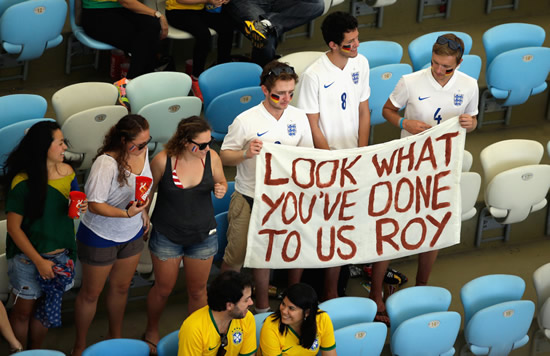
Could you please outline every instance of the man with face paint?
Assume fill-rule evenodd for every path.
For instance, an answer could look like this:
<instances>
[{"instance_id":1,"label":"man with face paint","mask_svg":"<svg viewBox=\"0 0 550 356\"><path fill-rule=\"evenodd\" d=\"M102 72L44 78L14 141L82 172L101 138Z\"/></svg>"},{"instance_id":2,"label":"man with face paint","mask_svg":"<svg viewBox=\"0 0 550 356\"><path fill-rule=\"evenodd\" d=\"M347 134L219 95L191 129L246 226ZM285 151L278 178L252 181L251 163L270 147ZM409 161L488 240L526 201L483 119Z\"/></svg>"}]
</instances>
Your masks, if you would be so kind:
<instances>
[{"instance_id":1,"label":"man with face paint","mask_svg":"<svg viewBox=\"0 0 550 356\"><path fill-rule=\"evenodd\" d=\"M368 100L370 96L369 75L369 67L368 60L362 55L358 53L359 41L358 23L355 17L346 12L334 12L326 17L321 27L323 37L329 48L327 52L305 70L303 75L298 106L306 112L309 120L314 142L316 148L333 150L367 146L368 142L370 126L370 112ZM336 267L325 270L325 288L322 300L332 299L338 297L337 286L340 268Z\"/></svg>"},{"instance_id":2,"label":"man with face paint","mask_svg":"<svg viewBox=\"0 0 550 356\"><path fill-rule=\"evenodd\" d=\"M464 45L463 41L453 34L449 33L438 37L432 51L431 67L403 76L398 83L383 108L383 115L387 121L401 128L401 137L405 137L419 133L450 118L459 116L460 125L469 132L473 131L477 125L476 116L478 112L478 85L475 79L457 70L458 66L462 60ZM385 273L390 261L382 261L373 264L371 291L369 297L377 303L378 309L377 320L389 323L382 297L382 287ZM437 256L438 250L420 253L416 281L417 286L427 285L430 273ZM406 106L404 118L399 115L399 109Z\"/></svg>"},{"instance_id":3,"label":"man with face paint","mask_svg":"<svg viewBox=\"0 0 550 356\"><path fill-rule=\"evenodd\" d=\"M227 245L223 260L222 271L229 270L239 271L243 265L246 251L248 228L253 201L255 186L255 176L256 156L260 153L263 142L294 146L313 147L311 132L307 117L303 111L290 105L298 77L293 68L286 64L276 61L272 61L265 66L260 77L260 83L266 99L256 106L240 114L229 127L221 148L220 156L224 165L237 167L237 173L235 179L235 192L231 199L228 215ZM254 273L256 304L255 308L257 312L266 311L269 307L268 293L269 283L269 269L254 269Z\"/></svg>"}]
</instances>

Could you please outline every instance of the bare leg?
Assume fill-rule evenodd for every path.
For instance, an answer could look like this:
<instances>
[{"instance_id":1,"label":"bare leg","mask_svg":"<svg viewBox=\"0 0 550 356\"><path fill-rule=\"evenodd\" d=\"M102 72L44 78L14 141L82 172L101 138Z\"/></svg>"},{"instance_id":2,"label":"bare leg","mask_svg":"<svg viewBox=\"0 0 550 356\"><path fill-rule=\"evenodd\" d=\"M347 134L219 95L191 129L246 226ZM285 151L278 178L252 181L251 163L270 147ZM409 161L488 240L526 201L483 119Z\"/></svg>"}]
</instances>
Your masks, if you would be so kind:
<instances>
[{"instance_id":1,"label":"bare leg","mask_svg":"<svg viewBox=\"0 0 550 356\"><path fill-rule=\"evenodd\" d=\"M27 346L27 341L30 322L36 301L37 300L31 299L27 299L17 298L15 303L10 313L10 323L16 338L20 341L24 348L28 347Z\"/></svg>"},{"instance_id":2,"label":"bare leg","mask_svg":"<svg viewBox=\"0 0 550 356\"><path fill-rule=\"evenodd\" d=\"M387 269L389 265L390 261L381 261L373 263L371 282L371 290L369 294L369 298L373 300L377 305L377 315L376 320L386 323L389 323L389 319L385 313L386 310L382 294L383 292L383 287L384 277Z\"/></svg>"},{"instance_id":3,"label":"bare leg","mask_svg":"<svg viewBox=\"0 0 550 356\"><path fill-rule=\"evenodd\" d=\"M268 294L269 284L270 269L253 269L254 282L255 286L255 309L264 309L269 307L269 298Z\"/></svg>"},{"instance_id":4,"label":"bare leg","mask_svg":"<svg viewBox=\"0 0 550 356\"><path fill-rule=\"evenodd\" d=\"M213 256L205 260L188 258L184 256L184 264L187 288L189 297L188 312L190 314L194 312L194 311L207 305L207 284L208 278L212 264Z\"/></svg>"},{"instance_id":5,"label":"bare leg","mask_svg":"<svg viewBox=\"0 0 550 356\"><path fill-rule=\"evenodd\" d=\"M122 259L118 259L113 266L113 267L109 276L109 288L106 301L109 323L109 327L108 338L122 338L122 326L125 309L127 302L128 291L140 258L140 254L137 255Z\"/></svg>"},{"instance_id":6,"label":"bare leg","mask_svg":"<svg viewBox=\"0 0 550 356\"><path fill-rule=\"evenodd\" d=\"M41 349L44 340L48 331L48 330L40 321L33 317L32 317L30 321L30 344L29 349Z\"/></svg>"},{"instance_id":7,"label":"bare leg","mask_svg":"<svg viewBox=\"0 0 550 356\"><path fill-rule=\"evenodd\" d=\"M155 273L155 283L148 293L147 302L147 313L148 319L144 338L147 340L157 344L160 339L159 330L159 324L161 316L167 302L168 298L176 284L179 271L179 267L182 257L174 258L170 258L164 261L159 259L158 257L151 253L152 260Z\"/></svg>"},{"instance_id":8,"label":"bare leg","mask_svg":"<svg viewBox=\"0 0 550 356\"><path fill-rule=\"evenodd\" d=\"M300 283L303 272L303 269L292 269L288 270L288 286L294 285L295 284Z\"/></svg>"},{"instance_id":9,"label":"bare leg","mask_svg":"<svg viewBox=\"0 0 550 356\"><path fill-rule=\"evenodd\" d=\"M437 257L439 250L433 250L419 254L418 271L417 269L416 284L418 286L422 286L427 285L432 268L435 261Z\"/></svg>"},{"instance_id":10,"label":"bare leg","mask_svg":"<svg viewBox=\"0 0 550 356\"><path fill-rule=\"evenodd\" d=\"M75 302L75 315L76 337L72 353L73 356L80 356L86 347L86 337L89 328L95 315L98 299L105 284L107 278L113 266L114 265L102 266L93 266L82 262L82 285Z\"/></svg>"},{"instance_id":11,"label":"bare leg","mask_svg":"<svg viewBox=\"0 0 550 356\"><path fill-rule=\"evenodd\" d=\"M333 299L338 297L338 283L340 271L341 268L339 267L333 267L325 269L324 292L323 300L328 300Z\"/></svg>"},{"instance_id":12,"label":"bare leg","mask_svg":"<svg viewBox=\"0 0 550 356\"><path fill-rule=\"evenodd\" d=\"M0 301L0 331L8 343L11 350L16 350L24 348L21 343L16 337L10 324L8 318L4 305Z\"/></svg>"}]
</instances>

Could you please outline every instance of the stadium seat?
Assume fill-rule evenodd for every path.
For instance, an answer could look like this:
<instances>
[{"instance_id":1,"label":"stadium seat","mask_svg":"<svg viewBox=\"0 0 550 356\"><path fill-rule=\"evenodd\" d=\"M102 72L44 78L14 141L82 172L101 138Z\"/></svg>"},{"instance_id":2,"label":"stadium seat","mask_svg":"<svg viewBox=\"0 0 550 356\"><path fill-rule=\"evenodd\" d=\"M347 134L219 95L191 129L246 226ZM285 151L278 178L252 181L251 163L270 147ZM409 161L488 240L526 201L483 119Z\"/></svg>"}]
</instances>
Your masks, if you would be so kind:
<instances>
[{"instance_id":1,"label":"stadium seat","mask_svg":"<svg viewBox=\"0 0 550 356\"><path fill-rule=\"evenodd\" d=\"M18 355L27 356L64 356L66 355L62 352L56 350L38 349L34 349L32 350L28 350L20 352L18 352Z\"/></svg>"},{"instance_id":2,"label":"stadium seat","mask_svg":"<svg viewBox=\"0 0 550 356\"><path fill-rule=\"evenodd\" d=\"M10 95L7 95L0 97L0 128L21 121L32 119L41 118L45 115L47 108L47 102L41 95L27 94L14 94Z\"/></svg>"},{"instance_id":3,"label":"stadium seat","mask_svg":"<svg viewBox=\"0 0 550 356\"><path fill-rule=\"evenodd\" d=\"M227 211L216 215L215 217L217 225L216 230L217 235L218 239L218 250L213 260L216 261L221 261L223 258L227 244L227 236L226 236L228 225L227 215Z\"/></svg>"},{"instance_id":4,"label":"stadium seat","mask_svg":"<svg viewBox=\"0 0 550 356\"><path fill-rule=\"evenodd\" d=\"M387 332L387 328L385 324L378 322L365 322L347 326L334 331L334 335L336 343L336 352L340 355L367 356L379 356L381 353L385 343Z\"/></svg>"},{"instance_id":5,"label":"stadium seat","mask_svg":"<svg viewBox=\"0 0 550 356\"><path fill-rule=\"evenodd\" d=\"M449 33L453 33L464 42L464 55L469 54L472 47L472 37L466 33L454 31L438 31L423 35L415 39L409 44L408 49L409 56L411 60L413 71L417 71L430 64L432 55L432 49L434 44L439 36Z\"/></svg>"},{"instance_id":6,"label":"stadium seat","mask_svg":"<svg viewBox=\"0 0 550 356\"><path fill-rule=\"evenodd\" d=\"M538 330L533 335L533 340L531 348L531 355L535 355L542 352L550 353L550 270L550 263L540 266L533 274L533 282L537 296L536 313L537 314Z\"/></svg>"},{"instance_id":7,"label":"stadium seat","mask_svg":"<svg viewBox=\"0 0 550 356\"><path fill-rule=\"evenodd\" d=\"M372 69L379 66L389 64L395 64L400 63L403 53L402 47L399 43L392 41L366 41L359 44L358 52L367 58L369 62L369 67Z\"/></svg>"},{"instance_id":8,"label":"stadium seat","mask_svg":"<svg viewBox=\"0 0 550 356\"><path fill-rule=\"evenodd\" d=\"M305 51L301 52L297 52L286 55L280 58L279 61L283 63L286 63L293 67L296 74L300 77L307 67L317 60L318 58L324 54L324 52L316 51ZM294 95L291 104L296 106L298 102L300 87L300 80L295 88Z\"/></svg>"},{"instance_id":9,"label":"stadium seat","mask_svg":"<svg viewBox=\"0 0 550 356\"><path fill-rule=\"evenodd\" d=\"M256 327L256 335L257 341L256 339L257 346L259 349L261 330L264 322L267 317L273 313L270 310L269 312L265 312L256 314L254 315Z\"/></svg>"},{"instance_id":10,"label":"stadium seat","mask_svg":"<svg viewBox=\"0 0 550 356\"><path fill-rule=\"evenodd\" d=\"M461 220L464 221L474 217L477 211L475 207L479 193L481 185L481 176L476 172L461 172L461 201L462 213Z\"/></svg>"},{"instance_id":11,"label":"stadium seat","mask_svg":"<svg viewBox=\"0 0 550 356\"><path fill-rule=\"evenodd\" d=\"M255 63L239 62L231 62L217 65L209 68L202 73L198 79L204 101L204 107L206 111L214 98L220 95L237 89L249 87L259 86L260 82L260 75L263 69Z\"/></svg>"},{"instance_id":12,"label":"stadium seat","mask_svg":"<svg viewBox=\"0 0 550 356\"><path fill-rule=\"evenodd\" d=\"M353 297L341 297L328 300L319 305L319 309L327 312L331 319L334 330L336 330L355 324L372 322L376 314L377 307L375 302L372 299L360 297Z\"/></svg>"},{"instance_id":13,"label":"stadium seat","mask_svg":"<svg viewBox=\"0 0 550 356\"><path fill-rule=\"evenodd\" d=\"M212 135L217 142L222 142L228 131L228 128L239 114L257 105L263 101L265 97L261 87L257 86L238 89L222 94L213 99L206 109L204 115L207 120L210 124L212 128Z\"/></svg>"},{"instance_id":14,"label":"stadium seat","mask_svg":"<svg viewBox=\"0 0 550 356\"><path fill-rule=\"evenodd\" d=\"M157 344L157 356L178 356L179 330L177 330L172 332L160 339L160 340Z\"/></svg>"},{"instance_id":15,"label":"stadium seat","mask_svg":"<svg viewBox=\"0 0 550 356\"><path fill-rule=\"evenodd\" d=\"M102 341L92 345L85 349L82 355L85 356L120 356L124 355L141 356L149 356L150 349L147 343L141 340L131 339L119 338L117 339L110 339Z\"/></svg>"}]
</instances>

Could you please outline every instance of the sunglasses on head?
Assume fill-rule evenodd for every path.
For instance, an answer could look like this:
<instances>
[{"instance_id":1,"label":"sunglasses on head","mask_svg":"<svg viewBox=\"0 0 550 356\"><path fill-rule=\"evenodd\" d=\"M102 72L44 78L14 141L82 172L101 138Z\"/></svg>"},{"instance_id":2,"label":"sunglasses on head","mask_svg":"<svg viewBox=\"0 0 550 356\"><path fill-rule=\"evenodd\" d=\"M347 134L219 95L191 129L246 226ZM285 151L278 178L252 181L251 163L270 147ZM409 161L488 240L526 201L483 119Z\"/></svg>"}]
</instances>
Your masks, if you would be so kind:
<instances>
[{"instance_id":1,"label":"sunglasses on head","mask_svg":"<svg viewBox=\"0 0 550 356\"><path fill-rule=\"evenodd\" d=\"M194 140L189 140L189 141L197 146L199 150L203 150L206 149L207 146L210 146L214 139L212 136L211 139L209 142L204 143L200 143L200 144L193 141Z\"/></svg>"},{"instance_id":2,"label":"sunglasses on head","mask_svg":"<svg viewBox=\"0 0 550 356\"><path fill-rule=\"evenodd\" d=\"M143 149L151 142L152 139L151 135L148 140L145 142L138 145L134 144L133 145L130 149L132 151L136 149L138 150L142 150Z\"/></svg>"},{"instance_id":3,"label":"sunglasses on head","mask_svg":"<svg viewBox=\"0 0 550 356\"><path fill-rule=\"evenodd\" d=\"M268 76L275 75L273 76L278 76L282 74L283 73L292 74L290 75L295 74L294 68L290 66L283 66L279 67L276 67L270 70L270 71L268 74Z\"/></svg>"},{"instance_id":4,"label":"sunglasses on head","mask_svg":"<svg viewBox=\"0 0 550 356\"><path fill-rule=\"evenodd\" d=\"M443 36L439 36L436 41L436 43L440 45L444 45L447 44L450 49L453 50L459 50L461 54L462 52L463 54L463 49L459 43L451 39L447 38Z\"/></svg>"}]
</instances>

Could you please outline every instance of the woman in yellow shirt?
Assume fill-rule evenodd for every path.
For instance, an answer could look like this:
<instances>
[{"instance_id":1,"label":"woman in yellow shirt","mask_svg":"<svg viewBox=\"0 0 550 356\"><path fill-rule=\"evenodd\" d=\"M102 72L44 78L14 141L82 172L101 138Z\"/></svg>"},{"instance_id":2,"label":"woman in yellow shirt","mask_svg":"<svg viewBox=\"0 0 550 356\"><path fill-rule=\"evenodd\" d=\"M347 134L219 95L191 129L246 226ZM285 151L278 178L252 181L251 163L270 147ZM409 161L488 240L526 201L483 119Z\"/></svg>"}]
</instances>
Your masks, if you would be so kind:
<instances>
[{"instance_id":1,"label":"woman in yellow shirt","mask_svg":"<svg viewBox=\"0 0 550 356\"><path fill-rule=\"evenodd\" d=\"M268 356L280 355L284 356L303 355L317 355L320 351L322 356L336 356L336 349L333 326L327 313L318 309L318 302L317 295L313 288L306 284L298 283L288 288L283 295L283 299L278 310L266 319L262 328L260 338L260 350L259 355Z\"/></svg>"}]
</instances>

